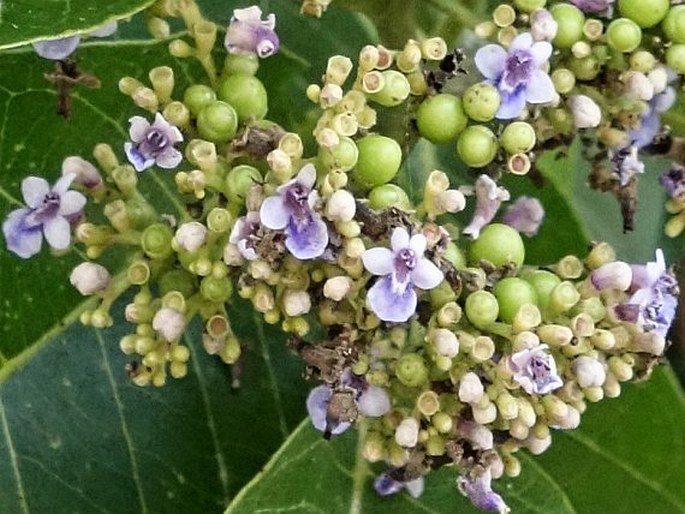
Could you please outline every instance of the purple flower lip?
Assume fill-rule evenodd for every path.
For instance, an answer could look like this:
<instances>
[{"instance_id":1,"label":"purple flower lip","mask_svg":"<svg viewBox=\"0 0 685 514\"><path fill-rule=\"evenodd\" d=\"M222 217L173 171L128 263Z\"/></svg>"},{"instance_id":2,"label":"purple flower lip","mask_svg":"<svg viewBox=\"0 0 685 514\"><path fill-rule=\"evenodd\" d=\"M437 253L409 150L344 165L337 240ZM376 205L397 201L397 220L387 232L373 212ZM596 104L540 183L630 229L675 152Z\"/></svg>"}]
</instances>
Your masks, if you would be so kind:
<instances>
[{"instance_id":1,"label":"purple flower lip","mask_svg":"<svg viewBox=\"0 0 685 514\"><path fill-rule=\"evenodd\" d=\"M483 76L499 90L501 98L500 107L496 114L497 119L510 119L519 116L525 107L526 102L534 104L551 102L556 96L555 90L549 75L540 69L548 60L552 52L552 45L545 41L534 42L531 33L522 33L514 39L507 51L501 45L491 44L487 45L477 50L474 61L477 67Z\"/></svg>"},{"instance_id":2,"label":"purple flower lip","mask_svg":"<svg viewBox=\"0 0 685 514\"><path fill-rule=\"evenodd\" d=\"M156 113L154 122L150 124L145 118L138 116L130 117L130 128L129 133L132 141L125 143L124 149L129 161L138 172L142 171L156 165L161 168L174 169L179 165L182 159L182 153L174 147L174 144L182 142L183 137L179 129L168 122L161 113Z\"/></svg>"},{"instance_id":3,"label":"purple flower lip","mask_svg":"<svg viewBox=\"0 0 685 514\"><path fill-rule=\"evenodd\" d=\"M255 55L260 58L266 58L276 53L279 48L279 39L274 29L276 21L274 13L269 14L265 20L261 20L262 12L258 6L252 6L247 8L235 10L229 24L226 35L224 45L228 52L234 54L240 54Z\"/></svg>"}]
</instances>

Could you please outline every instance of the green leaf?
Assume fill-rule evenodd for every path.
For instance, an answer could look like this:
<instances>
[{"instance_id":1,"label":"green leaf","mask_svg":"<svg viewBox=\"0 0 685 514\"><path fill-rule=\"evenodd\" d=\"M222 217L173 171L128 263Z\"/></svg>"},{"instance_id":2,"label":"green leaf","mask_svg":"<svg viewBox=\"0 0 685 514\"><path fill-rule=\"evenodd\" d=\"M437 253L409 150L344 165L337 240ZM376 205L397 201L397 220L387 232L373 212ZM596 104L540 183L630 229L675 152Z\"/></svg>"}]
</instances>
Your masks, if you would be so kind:
<instances>
[{"instance_id":1,"label":"green leaf","mask_svg":"<svg viewBox=\"0 0 685 514\"><path fill-rule=\"evenodd\" d=\"M684 398L670 369L664 368L657 371L649 383L626 386L621 398L590 406L578 431L553 434L554 443L546 453L538 457L519 452L523 470L519 478L496 481L495 486L515 513L571 514L597 512L636 514L647 512L685 513L685 492L680 479L685 471L685 433L681 430L685 419ZM418 501L403 493L387 498L378 497L372 487L372 478L379 470L366 464L360 454L358 432L352 430L328 442L305 420L258 476L234 500L224 514L293 512L313 514L380 513L386 512L451 514L480 512L458 493L454 484L456 470L442 469L427 476L425 492Z\"/></svg>"},{"instance_id":2,"label":"green leaf","mask_svg":"<svg viewBox=\"0 0 685 514\"><path fill-rule=\"evenodd\" d=\"M127 18L151 5L155 0L109 0L105 2L98 0L52 0L48 1L24 0L6 0L0 4L0 49L11 48L28 44L33 42L89 32L111 21Z\"/></svg>"}]
</instances>

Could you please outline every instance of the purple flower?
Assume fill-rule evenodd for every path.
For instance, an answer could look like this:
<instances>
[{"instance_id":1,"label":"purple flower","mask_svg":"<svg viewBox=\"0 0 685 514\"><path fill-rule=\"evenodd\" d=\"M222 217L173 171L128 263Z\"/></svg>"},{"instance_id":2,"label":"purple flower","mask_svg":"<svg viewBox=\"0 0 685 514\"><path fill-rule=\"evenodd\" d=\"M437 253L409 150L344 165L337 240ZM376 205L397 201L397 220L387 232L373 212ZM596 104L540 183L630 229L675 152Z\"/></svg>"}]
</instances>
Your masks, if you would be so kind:
<instances>
[{"instance_id":1,"label":"purple flower","mask_svg":"<svg viewBox=\"0 0 685 514\"><path fill-rule=\"evenodd\" d=\"M144 117L136 116L129 119L130 125L129 133L132 141L125 143L124 149L129 161L135 168L139 172L156 165L166 169L172 169L178 166L182 159L182 154L173 145L183 141L183 137L178 128L168 123L161 113L156 113L155 120L151 125Z\"/></svg>"},{"instance_id":2,"label":"purple flower","mask_svg":"<svg viewBox=\"0 0 685 514\"><path fill-rule=\"evenodd\" d=\"M31 43L35 51L40 57L52 60L63 60L76 50L80 43L81 39L79 35L75 35L46 41L42 41ZM117 22L113 21L87 34L94 37L106 37L114 33L117 29Z\"/></svg>"},{"instance_id":3,"label":"purple flower","mask_svg":"<svg viewBox=\"0 0 685 514\"><path fill-rule=\"evenodd\" d=\"M676 279L670 270L666 269L663 253L660 248L656 252L656 261L641 265L632 265L633 279L631 286L633 293L627 303L616 306L616 315L622 320L640 324L646 330L657 334L665 338L675 316L677 306L678 286Z\"/></svg>"},{"instance_id":4,"label":"purple flower","mask_svg":"<svg viewBox=\"0 0 685 514\"><path fill-rule=\"evenodd\" d=\"M524 196L519 198L516 202L509 206L502 219L503 222L529 237L536 235L543 220L545 214L543 206L538 199L530 197Z\"/></svg>"},{"instance_id":5,"label":"purple flower","mask_svg":"<svg viewBox=\"0 0 685 514\"><path fill-rule=\"evenodd\" d=\"M510 366L514 374L513 379L529 394L546 394L560 387L562 387L563 383L557 372L556 364L553 357L545 351L549 348L546 344L542 344L536 347L519 351L510 356L509 361Z\"/></svg>"},{"instance_id":6,"label":"purple flower","mask_svg":"<svg viewBox=\"0 0 685 514\"><path fill-rule=\"evenodd\" d=\"M552 45L545 41L534 42L530 33L522 33L513 40L508 50L496 44L489 44L479 49L475 56L475 63L478 69L487 80L498 88L501 98L501 105L495 116L499 119L511 119L520 115L527 102L535 104L553 101L556 95L553 84L548 74L540 69L548 60L552 52Z\"/></svg>"},{"instance_id":7,"label":"purple flower","mask_svg":"<svg viewBox=\"0 0 685 514\"><path fill-rule=\"evenodd\" d=\"M467 474L460 476L457 480L457 485L461 493L469 498L473 505L482 510L497 512L501 514L505 514L510 512L510 508L505 503L501 496L492 490L491 483L492 478L490 468L483 470L474 470Z\"/></svg>"},{"instance_id":8,"label":"purple flower","mask_svg":"<svg viewBox=\"0 0 685 514\"><path fill-rule=\"evenodd\" d=\"M674 87L668 86L665 90L653 97L647 104L647 110L640 119L640 127L629 132L628 138L636 148L641 148L650 145L661 130L661 114L669 110L675 101L676 93Z\"/></svg>"},{"instance_id":9,"label":"purple flower","mask_svg":"<svg viewBox=\"0 0 685 514\"><path fill-rule=\"evenodd\" d=\"M235 9L227 30L224 44L227 51L233 54L251 54L263 58L269 57L277 52L279 48L279 38L274 30L276 21L273 13L269 14L265 20L261 20L262 12L257 5L242 9Z\"/></svg>"},{"instance_id":10,"label":"purple flower","mask_svg":"<svg viewBox=\"0 0 685 514\"><path fill-rule=\"evenodd\" d=\"M351 426L350 422L334 420L330 419L328 412L328 404L334 391L329 385L321 385L314 388L309 394L306 403L309 417L314 427L325 434L338 435L344 432Z\"/></svg>"},{"instance_id":11,"label":"purple flower","mask_svg":"<svg viewBox=\"0 0 685 514\"><path fill-rule=\"evenodd\" d=\"M476 240L482 228L492 221L502 202L509 200L510 196L508 191L503 187L498 187L495 181L485 174L479 176L475 183L476 207L471 221L467 227L462 232Z\"/></svg>"},{"instance_id":12,"label":"purple flower","mask_svg":"<svg viewBox=\"0 0 685 514\"><path fill-rule=\"evenodd\" d=\"M253 245L253 237L256 233L259 227L260 220L259 215L256 211L250 211L244 216L237 219L229 237L229 243L237 246L238 250L244 259L251 261L256 260L258 257Z\"/></svg>"},{"instance_id":13,"label":"purple flower","mask_svg":"<svg viewBox=\"0 0 685 514\"><path fill-rule=\"evenodd\" d=\"M383 321L404 322L415 312L417 303L416 287L427 290L436 287L443 279L443 274L436 265L423 256L426 246L426 237L419 233L410 238L406 228L395 228L392 234L391 243L392 250L381 247L366 250L362 256L363 265L370 273L382 277L368 290L367 299L373 312Z\"/></svg>"},{"instance_id":14,"label":"purple flower","mask_svg":"<svg viewBox=\"0 0 685 514\"><path fill-rule=\"evenodd\" d=\"M18 209L11 212L3 225L3 229L8 249L20 257L29 258L41 250L43 234L51 247L59 250L66 249L71 241L71 231L70 222L83 208L87 200L80 192L67 190L76 176L72 173L60 178L51 189L46 179L32 176L25 178L22 182L22 193L27 207Z\"/></svg>"},{"instance_id":15,"label":"purple flower","mask_svg":"<svg viewBox=\"0 0 685 514\"><path fill-rule=\"evenodd\" d=\"M685 167L677 164L673 163L670 169L662 174L659 181L671 198L682 200L685 200Z\"/></svg>"},{"instance_id":16,"label":"purple flower","mask_svg":"<svg viewBox=\"0 0 685 514\"><path fill-rule=\"evenodd\" d=\"M278 188L276 195L266 198L260 207L259 216L262 224L267 228L274 230L285 230L285 247L297 258L303 260L316 258L323 254L329 242L327 226L319 214L314 211L314 207L318 198L317 192L312 189L316 180L316 169L311 163L301 169L296 178Z\"/></svg>"},{"instance_id":17,"label":"purple flower","mask_svg":"<svg viewBox=\"0 0 685 514\"><path fill-rule=\"evenodd\" d=\"M424 478L422 476L410 481L404 482L393 479L388 473L382 473L374 480L374 488L380 496L388 496L399 492L404 488L414 498L418 498L423 493L424 487Z\"/></svg>"},{"instance_id":18,"label":"purple flower","mask_svg":"<svg viewBox=\"0 0 685 514\"><path fill-rule=\"evenodd\" d=\"M569 0L569 2L585 12L592 13L597 13L610 15L611 11L609 11L613 9L614 0Z\"/></svg>"}]
</instances>

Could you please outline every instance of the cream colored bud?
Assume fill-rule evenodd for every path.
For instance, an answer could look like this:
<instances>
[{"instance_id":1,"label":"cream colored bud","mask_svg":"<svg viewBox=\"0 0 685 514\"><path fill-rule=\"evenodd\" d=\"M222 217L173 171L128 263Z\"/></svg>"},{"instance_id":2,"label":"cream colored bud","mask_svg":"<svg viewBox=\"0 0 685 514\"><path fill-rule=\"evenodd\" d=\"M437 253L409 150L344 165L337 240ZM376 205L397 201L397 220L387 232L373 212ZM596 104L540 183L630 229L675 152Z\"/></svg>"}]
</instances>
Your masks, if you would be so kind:
<instances>
[{"instance_id":1,"label":"cream colored bud","mask_svg":"<svg viewBox=\"0 0 685 514\"><path fill-rule=\"evenodd\" d=\"M634 98L639 99L644 101L648 101L652 99L654 95L654 86L644 73L633 71L629 71L623 75L622 79L624 83L627 93Z\"/></svg>"},{"instance_id":2,"label":"cream colored bud","mask_svg":"<svg viewBox=\"0 0 685 514\"><path fill-rule=\"evenodd\" d=\"M472 404L477 402L484 396L484 388L478 376L474 372L469 372L462 376L459 382L459 387L458 394L460 402Z\"/></svg>"},{"instance_id":3,"label":"cream colored bud","mask_svg":"<svg viewBox=\"0 0 685 514\"><path fill-rule=\"evenodd\" d=\"M339 102L343 97L343 90L339 85L330 83L324 86L321 90L319 97L319 102L322 108L327 108L333 106Z\"/></svg>"},{"instance_id":4,"label":"cream colored bud","mask_svg":"<svg viewBox=\"0 0 685 514\"><path fill-rule=\"evenodd\" d=\"M654 332L645 332L647 333L638 334L633 337L633 340L630 346L634 351L643 352L658 356L662 355L665 349L665 340L663 336Z\"/></svg>"},{"instance_id":5,"label":"cream colored bud","mask_svg":"<svg viewBox=\"0 0 685 514\"><path fill-rule=\"evenodd\" d=\"M496 405L501 417L506 420L512 420L517 418L519 414L518 402L516 400L512 395L506 392L504 392L499 394L495 402Z\"/></svg>"},{"instance_id":6,"label":"cream colored bud","mask_svg":"<svg viewBox=\"0 0 685 514\"><path fill-rule=\"evenodd\" d=\"M451 358L455 357L458 353L459 349L459 342L455 334L451 331L444 328L439 328L431 330L430 337L435 347L436 351L441 355Z\"/></svg>"},{"instance_id":7,"label":"cream colored bud","mask_svg":"<svg viewBox=\"0 0 685 514\"><path fill-rule=\"evenodd\" d=\"M533 455L537 455L541 454L547 450L551 446L552 440L551 435L544 438L539 438L532 436L528 437L525 444L528 449Z\"/></svg>"},{"instance_id":8,"label":"cream colored bud","mask_svg":"<svg viewBox=\"0 0 685 514\"><path fill-rule=\"evenodd\" d=\"M574 43L571 49L572 54L578 59L582 59L591 55L592 53L592 47L586 42L581 40Z\"/></svg>"},{"instance_id":9,"label":"cream colored bud","mask_svg":"<svg viewBox=\"0 0 685 514\"><path fill-rule=\"evenodd\" d=\"M572 369L576 376L577 382L581 388L595 387L599 387L603 385L606 379L606 372L603 365L596 359L586 356L579 356L572 362Z\"/></svg>"},{"instance_id":10,"label":"cream colored bud","mask_svg":"<svg viewBox=\"0 0 685 514\"><path fill-rule=\"evenodd\" d=\"M396 443L401 446L407 448L411 448L415 447L418 441L419 429L419 422L414 418L405 418L396 429L394 438Z\"/></svg>"},{"instance_id":11,"label":"cream colored bud","mask_svg":"<svg viewBox=\"0 0 685 514\"><path fill-rule=\"evenodd\" d=\"M489 402L486 406L482 408L472 405L472 412L474 420L478 423L482 425L486 425L495 421L497 417L497 409L494 403Z\"/></svg>"},{"instance_id":12,"label":"cream colored bud","mask_svg":"<svg viewBox=\"0 0 685 514\"><path fill-rule=\"evenodd\" d=\"M531 34L535 41L551 41L556 35L559 26L548 10L540 8L535 10L530 16Z\"/></svg>"},{"instance_id":13,"label":"cream colored bud","mask_svg":"<svg viewBox=\"0 0 685 514\"><path fill-rule=\"evenodd\" d=\"M515 353L524 350L533 348L539 345L540 343L539 337L535 333L528 331L522 331L514 336L512 344L512 352Z\"/></svg>"},{"instance_id":14,"label":"cream colored bud","mask_svg":"<svg viewBox=\"0 0 685 514\"><path fill-rule=\"evenodd\" d=\"M249 271L252 276L255 280L267 280L274 272L270 265L266 262L262 260L255 260L250 263Z\"/></svg>"},{"instance_id":15,"label":"cream colored bud","mask_svg":"<svg viewBox=\"0 0 685 514\"><path fill-rule=\"evenodd\" d=\"M103 290L108 286L111 277L107 269L98 264L89 262L83 262L74 268L70 275L70 282L82 295L87 296Z\"/></svg>"},{"instance_id":16,"label":"cream colored bud","mask_svg":"<svg viewBox=\"0 0 685 514\"><path fill-rule=\"evenodd\" d=\"M321 91L321 87L316 84L310 84L306 89L306 95L309 100L315 103L319 103L319 100Z\"/></svg>"},{"instance_id":17,"label":"cream colored bud","mask_svg":"<svg viewBox=\"0 0 685 514\"><path fill-rule=\"evenodd\" d=\"M668 72L664 66L659 66L651 70L647 75L648 79L652 85L654 90L654 94L658 94L664 91L668 85L669 77Z\"/></svg>"},{"instance_id":18,"label":"cream colored bud","mask_svg":"<svg viewBox=\"0 0 685 514\"><path fill-rule=\"evenodd\" d=\"M323 289L323 296L337 302L341 301L351 289L354 281L348 276L336 276L328 279L325 283Z\"/></svg>"},{"instance_id":19,"label":"cream colored bud","mask_svg":"<svg viewBox=\"0 0 685 514\"><path fill-rule=\"evenodd\" d=\"M436 208L443 213L447 212L452 213L460 212L465 208L466 202L464 195L459 190L451 189L442 192L436 197Z\"/></svg>"},{"instance_id":20,"label":"cream colored bud","mask_svg":"<svg viewBox=\"0 0 685 514\"><path fill-rule=\"evenodd\" d=\"M223 261L229 266L242 266L245 261L237 245L231 243L227 243L224 247L223 256Z\"/></svg>"},{"instance_id":21,"label":"cream colored bud","mask_svg":"<svg viewBox=\"0 0 685 514\"><path fill-rule=\"evenodd\" d=\"M327 65L327 68L325 78L326 83L342 86L351 71L353 67L353 63L348 57L340 55L336 55L329 58Z\"/></svg>"},{"instance_id":22,"label":"cream colored bud","mask_svg":"<svg viewBox=\"0 0 685 514\"><path fill-rule=\"evenodd\" d=\"M567 406L567 410L566 415L559 419L558 423L558 427L565 430L572 430L578 427L580 423L580 412L575 408L571 406Z\"/></svg>"},{"instance_id":23,"label":"cream colored bud","mask_svg":"<svg viewBox=\"0 0 685 514\"><path fill-rule=\"evenodd\" d=\"M449 179L447 175L443 172L439 170L433 170L429 175L424 188L425 195L429 195L434 196L439 194L449 188Z\"/></svg>"},{"instance_id":24,"label":"cream colored bud","mask_svg":"<svg viewBox=\"0 0 685 514\"><path fill-rule=\"evenodd\" d=\"M531 403L527 399L523 398L517 398L518 408L518 420L526 426L528 427L532 427L536 424L537 416L535 410Z\"/></svg>"},{"instance_id":25,"label":"cream colored bud","mask_svg":"<svg viewBox=\"0 0 685 514\"><path fill-rule=\"evenodd\" d=\"M178 248L182 249L189 252L195 252L206 242L208 229L201 222L189 222L181 225L177 230L173 240Z\"/></svg>"},{"instance_id":26,"label":"cream colored bud","mask_svg":"<svg viewBox=\"0 0 685 514\"><path fill-rule=\"evenodd\" d=\"M360 71L372 70L377 66L379 59L379 50L375 46L371 45L365 45L361 50L359 54L359 59L358 59Z\"/></svg>"},{"instance_id":27,"label":"cream colored bud","mask_svg":"<svg viewBox=\"0 0 685 514\"><path fill-rule=\"evenodd\" d=\"M361 238L353 238L351 239L346 239L343 244L344 251L347 256L351 258L359 258L363 255L366 250L365 244Z\"/></svg>"},{"instance_id":28,"label":"cream colored bud","mask_svg":"<svg viewBox=\"0 0 685 514\"><path fill-rule=\"evenodd\" d=\"M356 210L356 202L354 196L348 191L340 188L331 195L326 204L325 214L331 221L340 221L344 222L353 220Z\"/></svg>"},{"instance_id":29,"label":"cream colored bud","mask_svg":"<svg viewBox=\"0 0 685 514\"><path fill-rule=\"evenodd\" d=\"M150 112L154 113L158 110L159 104L159 100L155 92L150 88L144 87L140 87L135 90L131 96L132 99L136 105Z\"/></svg>"},{"instance_id":30,"label":"cream colored bud","mask_svg":"<svg viewBox=\"0 0 685 514\"><path fill-rule=\"evenodd\" d=\"M176 341L181 335L185 326L185 316L177 310L165 307L159 310L155 315L152 322L153 329L168 342Z\"/></svg>"},{"instance_id":31,"label":"cream colored bud","mask_svg":"<svg viewBox=\"0 0 685 514\"><path fill-rule=\"evenodd\" d=\"M317 131L315 136L318 145L325 148L332 148L338 145L340 141L340 137L337 132L330 128L326 127Z\"/></svg>"},{"instance_id":32,"label":"cream colored bud","mask_svg":"<svg viewBox=\"0 0 685 514\"><path fill-rule=\"evenodd\" d=\"M286 290L282 299L283 307L286 314L291 317L300 316L309 312L311 308L311 298L307 291L297 290Z\"/></svg>"},{"instance_id":33,"label":"cream colored bud","mask_svg":"<svg viewBox=\"0 0 685 514\"><path fill-rule=\"evenodd\" d=\"M574 122L575 128L590 128L599 126L602 118L601 108L589 97L585 95L573 95L568 100L568 104L571 110Z\"/></svg>"},{"instance_id":34,"label":"cream colored bud","mask_svg":"<svg viewBox=\"0 0 685 514\"><path fill-rule=\"evenodd\" d=\"M574 337L573 332L569 327L555 324L549 324L538 327L536 331L540 341L548 344L553 347L568 345Z\"/></svg>"},{"instance_id":35,"label":"cream colored bud","mask_svg":"<svg viewBox=\"0 0 685 514\"><path fill-rule=\"evenodd\" d=\"M470 352L473 359L479 362L484 362L490 359L494 354L495 350L495 346L493 340L488 336L477 336L475 340Z\"/></svg>"},{"instance_id":36,"label":"cream colored bud","mask_svg":"<svg viewBox=\"0 0 685 514\"><path fill-rule=\"evenodd\" d=\"M491 430L481 424L476 423L474 422L466 421L464 422L460 422L458 426L460 432L475 448L485 450L492 449L494 444L494 439Z\"/></svg>"},{"instance_id":37,"label":"cream colored bud","mask_svg":"<svg viewBox=\"0 0 685 514\"><path fill-rule=\"evenodd\" d=\"M293 171L292 160L290 156L282 150L277 148L268 153L266 158L269 166L279 177L290 177Z\"/></svg>"}]
</instances>

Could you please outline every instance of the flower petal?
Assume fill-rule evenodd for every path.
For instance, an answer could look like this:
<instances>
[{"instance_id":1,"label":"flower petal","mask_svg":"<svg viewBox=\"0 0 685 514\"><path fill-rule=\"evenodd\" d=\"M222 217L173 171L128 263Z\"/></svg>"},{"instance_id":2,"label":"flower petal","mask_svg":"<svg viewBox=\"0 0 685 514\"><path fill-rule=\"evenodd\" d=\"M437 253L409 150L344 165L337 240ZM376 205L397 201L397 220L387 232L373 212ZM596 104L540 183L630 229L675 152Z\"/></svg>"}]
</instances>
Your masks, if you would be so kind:
<instances>
[{"instance_id":1,"label":"flower petal","mask_svg":"<svg viewBox=\"0 0 685 514\"><path fill-rule=\"evenodd\" d=\"M48 220L47 219L43 225L43 232L48 243L51 247L58 250L65 249L69 246L71 239L71 231L69 223L63 216L56 216Z\"/></svg>"},{"instance_id":2,"label":"flower petal","mask_svg":"<svg viewBox=\"0 0 685 514\"><path fill-rule=\"evenodd\" d=\"M423 234L416 234L411 237L409 242L409 246L415 253L417 258L422 257L425 251L427 243L426 238Z\"/></svg>"},{"instance_id":3,"label":"flower petal","mask_svg":"<svg viewBox=\"0 0 685 514\"><path fill-rule=\"evenodd\" d=\"M532 36L529 32L525 32L516 36L512 41L509 47L509 53L515 50L530 50L533 45L533 40Z\"/></svg>"},{"instance_id":4,"label":"flower petal","mask_svg":"<svg viewBox=\"0 0 685 514\"><path fill-rule=\"evenodd\" d=\"M299 183L309 189L312 189L315 184L316 180L316 169L313 164L307 164L301 169L297 175L296 180Z\"/></svg>"},{"instance_id":5,"label":"flower petal","mask_svg":"<svg viewBox=\"0 0 685 514\"><path fill-rule=\"evenodd\" d=\"M68 191L61 195L60 200L59 215L64 216L68 216L77 213L82 210L86 203L86 199L84 195L76 191Z\"/></svg>"},{"instance_id":6,"label":"flower petal","mask_svg":"<svg viewBox=\"0 0 685 514\"><path fill-rule=\"evenodd\" d=\"M333 392L330 386L322 385L313 389L307 397L306 404L310 419L314 427L321 432L325 432L329 427L332 435L337 435L345 431L351 424L348 422L343 422L337 423L334 427L330 427L327 418L328 403Z\"/></svg>"},{"instance_id":7,"label":"flower petal","mask_svg":"<svg viewBox=\"0 0 685 514\"><path fill-rule=\"evenodd\" d=\"M24 179L21 186L23 198L27 206L33 209L35 209L42 206L44 198L50 191L50 187L47 181L40 177L29 176Z\"/></svg>"},{"instance_id":8,"label":"flower petal","mask_svg":"<svg viewBox=\"0 0 685 514\"><path fill-rule=\"evenodd\" d=\"M386 275L378 280L369 290L367 294L367 299L372 311L383 321L396 322L405 322L415 313L417 304L417 295L412 287L406 288L403 293L397 294L393 292L392 283L392 276Z\"/></svg>"},{"instance_id":9,"label":"flower petal","mask_svg":"<svg viewBox=\"0 0 685 514\"><path fill-rule=\"evenodd\" d=\"M90 36L101 38L107 37L113 34L117 31L118 27L118 23L116 20L108 23L89 33L89 37Z\"/></svg>"},{"instance_id":10,"label":"flower petal","mask_svg":"<svg viewBox=\"0 0 685 514\"><path fill-rule=\"evenodd\" d=\"M501 105L496 114L496 118L501 119L510 119L518 117L525 106L526 102L525 89L519 89L512 93L507 93L500 91L502 99Z\"/></svg>"},{"instance_id":11,"label":"flower petal","mask_svg":"<svg viewBox=\"0 0 685 514\"><path fill-rule=\"evenodd\" d=\"M72 173L67 173L60 177L53 187L52 186L51 191L60 195L64 194L69 188L72 183L76 178L76 174Z\"/></svg>"},{"instance_id":12,"label":"flower petal","mask_svg":"<svg viewBox=\"0 0 685 514\"><path fill-rule=\"evenodd\" d=\"M444 279L444 275L440 269L432 262L426 258L420 258L417 263L415 268L410 273L411 282L417 287L427 290L437 287L442 281Z\"/></svg>"},{"instance_id":13,"label":"flower petal","mask_svg":"<svg viewBox=\"0 0 685 514\"><path fill-rule=\"evenodd\" d=\"M43 41L32 43L32 45L36 53L41 57L52 60L60 60L64 59L72 53L78 46L80 42L80 37L76 35L48 41Z\"/></svg>"},{"instance_id":14,"label":"flower petal","mask_svg":"<svg viewBox=\"0 0 685 514\"><path fill-rule=\"evenodd\" d=\"M537 69L532 71L530 80L528 82L525 92L525 99L530 103L542 103L551 102L555 97L555 90L551 79L548 74L541 70Z\"/></svg>"},{"instance_id":15,"label":"flower petal","mask_svg":"<svg viewBox=\"0 0 685 514\"><path fill-rule=\"evenodd\" d=\"M128 142L124 144L124 150L127 157L129 161L134 167L136 171L140 172L153 166L155 161L151 158L147 160L138 149L138 146Z\"/></svg>"},{"instance_id":16,"label":"flower petal","mask_svg":"<svg viewBox=\"0 0 685 514\"><path fill-rule=\"evenodd\" d=\"M303 260L312 259L321 256L324 252L328 244L328 230L326 225L319 215L314 214L307 223L302 224L298 223L291 217L287 227L285 231L286 235L285 245L292 255L299 259Z\"/></svg>"},{"instance_id":17,"label":"flower petal","mask_svg":"<svg viewBox=\"0 0 685 514\"><path fill-rule=\"evenodd\" d=\"M42 235L40 226L29 227L26 223L26 216L31 213L31 209L23 208L10 212L2 227L6 242L7 249L22 258L26 259L36 254L40 251L42 243Z\"/></svg>"},{"instance_id":18,"label":"flower petal","mask_svg":"<svg viewBox=\"0 0 685 514\"><path fill-rule=\"evenodd\" d=\"M394 255L392 251L384 247L377 247L365 251L362 255L362 261L366 270L373 274L382 276L390 274L394 271Z\"/></svg>"},{"instance_id":19,"label":"flower petal","mask_svg":"<svg viewBox=\"0 0 685 514\"><path fill-rule=\"evenodd\" d=\"M545 41L540 41L533 44L530 50L533 57L533 61L536 68L541 66L548 61L552 53L553 48L551 44Z\"/></svg>"},{"instance_id":20,"label":"flower petal","mask_svg":"<svg viewBox=\"0 0 685 514\"><path fill-rule=\"evenodd\" d=\"M150 127L150 123L144 118L140 116L134 116L129 119L130 126L129 130L129 134L131 139L133 143L139 143L143 141Z\"/></svg>"},{"instance_id":21,"label":"flower petal","mask_svg":"<svg viewBox=\"0 0 685 514\"><path fill-rule=\"evenodd\" d=\"M499 78L505 69L505 63L507 55L507 51L499 45L493 44L488 44L477 51L474 58L474 61L480 73L487 79L495 80Z\"/></svg>"},{"instance_id":22,"label":"flower petal","mask_svg":"<svg viewBox=\"0 0 685 514\"><path fill-rule=\"evenodd\" d=\"M393 230L391 238L391 246L394 253L396 253L401 250L409 247L409 243L410 239L408 232L405 228L398 227Z\"/></svg>"},{"instance_id":23,"label":"flower petal","mask_svg":"<svg viewBox=\"0 0 685 514\"><path fill-rule=\"evenodd\" d=\"M284 204L283 198L279 195L275 195L269 197L264 200L260 208L259 214L261 223L267 228L274 230L283 230L287 225L291 216L289 211Z\"/></svg>"},{"instance_id":24,"label":"flower petal","mask_svg":"<svg viewBox=\"0 0 685 514\"><path fill-rule=\"evenodd\" d=\"M156 157L155 161L157 166L166 169L173 169L177 167L182 160L182 153L176 149L170 146L168 146Z\"/></svg>"}]
</instances>

